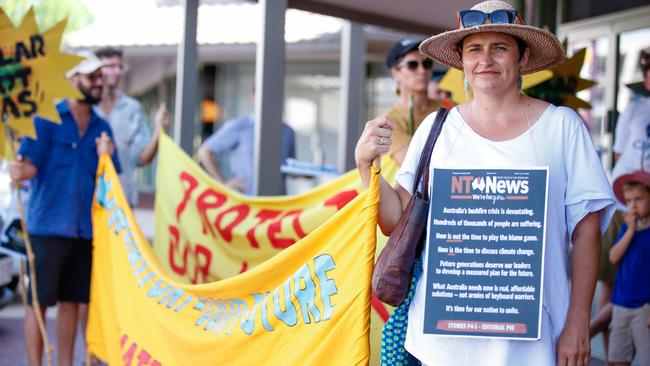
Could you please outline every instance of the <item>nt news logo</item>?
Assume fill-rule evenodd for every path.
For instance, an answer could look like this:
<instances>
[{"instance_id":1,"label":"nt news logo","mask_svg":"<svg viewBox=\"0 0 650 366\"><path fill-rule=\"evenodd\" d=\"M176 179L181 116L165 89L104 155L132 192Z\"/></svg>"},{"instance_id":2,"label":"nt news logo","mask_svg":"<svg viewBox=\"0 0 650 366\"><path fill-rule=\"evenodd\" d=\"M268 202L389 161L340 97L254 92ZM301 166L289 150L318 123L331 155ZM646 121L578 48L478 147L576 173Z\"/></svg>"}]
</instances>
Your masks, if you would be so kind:
<instances>
[{"instance_id":1,"label":"nt news logo","mask_svg":"<svg viewBox=\"0 0 650 366\"><path fill-rule=\"evenodd\" d=\"M505 177L494 175L481 176L459 175L452 175L450 190L453 198L497 200L512 199L527 199L527 195L530 191L528 176L514 177Z\"/></svg>"}]
</instances>

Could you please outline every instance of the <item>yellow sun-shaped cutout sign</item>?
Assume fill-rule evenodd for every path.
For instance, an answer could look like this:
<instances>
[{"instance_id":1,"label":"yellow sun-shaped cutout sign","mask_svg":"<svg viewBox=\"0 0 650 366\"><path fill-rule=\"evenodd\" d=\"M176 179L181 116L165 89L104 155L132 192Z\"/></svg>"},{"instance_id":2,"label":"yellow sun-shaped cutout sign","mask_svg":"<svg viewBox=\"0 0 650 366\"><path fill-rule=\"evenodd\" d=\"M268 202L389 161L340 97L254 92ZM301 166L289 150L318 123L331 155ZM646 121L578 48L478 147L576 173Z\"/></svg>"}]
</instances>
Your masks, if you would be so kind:
<instances>
[{"instance_id":1,"label":"yellow sun-shaped cutout sign","mask_svg":"<svg viewBox=\"0 0 650 366\"><path fill-rule=\"evenodd\" d=\"M7 126L13 130L16 135L37 138L33 122L33 116L38 115L51 121L61 123L54 103L63 98L81 98L80 92L64 78L65 72L80 62L81 57L61 52L60 47L62 35L68 19L63 20L44 33L40 32L36 22L35 14L32 7L27 13L19 26L15 27L4 11L0 8L0 84L1 106L0 115L3 125L0 129L0 159L9 153L6 148L11 142L5 132Z\"/></svg>"},{"instance_id":2,"label":"yellow sun-shaped cutout sign","mask_svg":"<svg viewBox=\"0 0 650 366\"><path fill-rule=\"evenodd\" d=\"M452 68L450 68L445 74L439 83L439 87L452 93L452 101L456 104L463 104L467 102L464 87L464 74L462 71ZM547 70L543 70L532 74L524 75L522 82L522 89L526 89L539 84L549 79L553 76L552 72Z\"/></svg>"},{"instance_id":3,"label":"yellow sun-shaped cutout sign","mask_svg":"<svg viewBox=\"0 0 650 366\"><path fill-rule=\"evenodd\" d=\"M562 64L550 70L544 70L523 76L522 89L525 94L548 102L553 104L566 106L575 110L579 108L591 109L590 103L577 97L576 93L594 86L596 82L581 77L580 73L585 59L586 49L582 48L576 51L571 57L567 57ZM464 72L451 68L440 81L440 89L451 91L453 103L461 104L466 102L466 94L464 88ZM567 42L565 39L563 46L566 51Z\"/></svg>"}]
</instances>

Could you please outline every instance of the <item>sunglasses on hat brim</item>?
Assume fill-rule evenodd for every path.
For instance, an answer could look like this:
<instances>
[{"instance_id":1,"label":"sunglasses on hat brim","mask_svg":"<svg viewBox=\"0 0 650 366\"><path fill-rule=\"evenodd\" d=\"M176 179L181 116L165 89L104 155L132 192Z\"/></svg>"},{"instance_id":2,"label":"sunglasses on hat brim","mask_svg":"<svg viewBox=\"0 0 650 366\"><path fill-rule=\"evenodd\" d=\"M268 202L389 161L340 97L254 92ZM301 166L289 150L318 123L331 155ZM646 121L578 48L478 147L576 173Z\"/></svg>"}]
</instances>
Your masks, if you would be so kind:
<instances>
[{"instance_id":1,"label":"sunglasses on hat brim","mask_svg":"<svg viewBox=\"0 0 650 366\"><path fill-rule=\"evenodd\" d=\"M430 59L426 59L422 61L421 62L416 60L407 61L398 66L398 68L405 67L409 70L412 71L416 71L420 64L426 70L431 70L433 67L433 61Z\"/></svg>"},{"instance_id":2,"label":"sunglasses on hat brim","mask_svg":"<svg viewBox=\"0 0 650 366\"><path fill-rule=\"evenodd\" d=\"M463 26L463 28L467 28L487 24L514 24L518 15L517 10L501 9L488 13L478 10L463 10L459 12L458 19L458 27Z\"/></svg>"}]
</instances>

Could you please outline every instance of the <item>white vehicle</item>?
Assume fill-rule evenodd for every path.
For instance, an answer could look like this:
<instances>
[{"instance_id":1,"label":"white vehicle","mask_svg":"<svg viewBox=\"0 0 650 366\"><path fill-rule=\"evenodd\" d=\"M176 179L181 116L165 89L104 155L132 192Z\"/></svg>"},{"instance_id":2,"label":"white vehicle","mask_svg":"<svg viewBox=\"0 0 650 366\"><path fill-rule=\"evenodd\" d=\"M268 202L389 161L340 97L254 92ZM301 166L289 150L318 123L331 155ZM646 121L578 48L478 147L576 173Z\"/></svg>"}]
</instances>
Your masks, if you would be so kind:
<instances>
[{"instance_id":1,"label":"white vehicle","mask_svg":"<svg viewBox=\"0 0 650 366\"><path fill-rule=\"evenodd\" d=\"M0 254L0 308L12 302L17 293L18 275L15 266L16 261L13 257L2 254Z\"/></svg>"},{"instance_id":2,"label":"white vehicle","mask_svg":"<svg viewBox=\"0 0 650 366\"><path fill-rule=\"evenodd\" d=\"M2 229L0 233L0 309L13 301L18 292L19 264L24 255L14 250L19 249L22 236L19 224L16 228L15 217L15 202L12 202L12 196L18 196L12 193L10 182L5 161L0 167L0 228Z\"/></svg>"}]
</instances>

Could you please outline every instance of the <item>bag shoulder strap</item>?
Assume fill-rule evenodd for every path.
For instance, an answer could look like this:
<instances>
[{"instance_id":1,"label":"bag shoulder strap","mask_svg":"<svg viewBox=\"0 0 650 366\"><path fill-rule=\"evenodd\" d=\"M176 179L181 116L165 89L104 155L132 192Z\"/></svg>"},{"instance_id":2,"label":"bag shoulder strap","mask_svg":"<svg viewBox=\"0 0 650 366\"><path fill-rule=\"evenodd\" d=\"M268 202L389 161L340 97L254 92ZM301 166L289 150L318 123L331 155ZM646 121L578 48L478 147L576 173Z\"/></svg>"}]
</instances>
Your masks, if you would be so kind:
<instances>
[{"instance_id":1,"label":"bag shoulder strap","mask_svg":"<svg viewBox=\"0 0 650 366\"><path fill-rule=\"evenodd\" d=\"M441 107L438 111L434 122L430 131L419 161L418 166L413 184L413 189L412 191L415 195L418 190L420 180L424 177L422 197L425 201L429 201L429 192L428 188L429 174L428 174L432 152L436 142L440 134L449 111L445 108Z\"/></svg>"}]
</instances>

